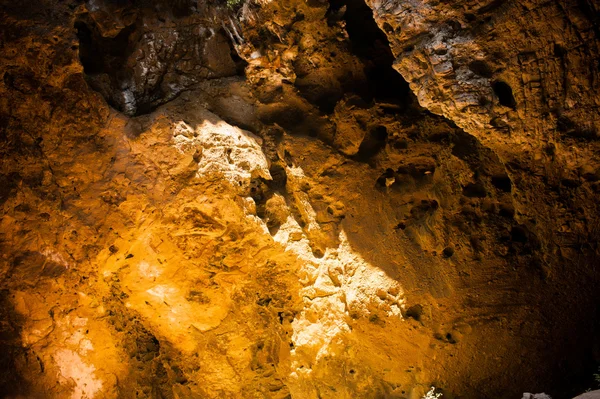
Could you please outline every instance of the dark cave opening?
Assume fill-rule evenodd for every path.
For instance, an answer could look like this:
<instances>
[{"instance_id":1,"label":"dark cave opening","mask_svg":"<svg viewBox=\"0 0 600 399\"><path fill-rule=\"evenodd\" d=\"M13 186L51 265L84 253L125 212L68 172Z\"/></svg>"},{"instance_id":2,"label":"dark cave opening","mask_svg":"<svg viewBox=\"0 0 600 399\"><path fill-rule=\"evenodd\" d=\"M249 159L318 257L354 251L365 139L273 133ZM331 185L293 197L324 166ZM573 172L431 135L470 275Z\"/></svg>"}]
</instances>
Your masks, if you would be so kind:
<instances>
[{"instance_id":1,"label":"dark cave opening","mask_svg":"<svg viewBox=\"0 0 600 399\"><path fill-rule=\"evenodd\" d=\"M95 75L105 73L112 73L121 70L127 59L129 43L129 39L135 28L135 24L125 28L113 38L98 37L88 25L82 21L76 21L75 26L79 43L79 56L86 75Z\"/></svg>"},{"instance_id":2,"label":"dark cave opening","mask_svg":"<svg viewBox=\"0 0 600 399\"><path fill-rule=\"evenodd\" d=\"M411 105L413 96L408 84L400 74L392 66L395 58L391 50L387 37L374 20L372 11L363 0L331 0L327 15L342 14L342 18L346 23L346 28L351 44L351 51L361 59L365 66L365 74L368 80L366 87L356 88L357 93L369 101L387 102Z\"/></svg>"}]
</instances>

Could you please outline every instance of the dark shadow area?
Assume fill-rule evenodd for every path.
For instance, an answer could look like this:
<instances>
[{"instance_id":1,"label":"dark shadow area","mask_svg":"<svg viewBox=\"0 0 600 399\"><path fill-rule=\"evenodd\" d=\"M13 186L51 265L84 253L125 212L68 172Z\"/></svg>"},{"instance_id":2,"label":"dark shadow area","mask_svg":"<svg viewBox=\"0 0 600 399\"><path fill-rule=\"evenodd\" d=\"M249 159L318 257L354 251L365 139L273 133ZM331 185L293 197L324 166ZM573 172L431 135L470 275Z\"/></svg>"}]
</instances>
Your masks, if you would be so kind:
<instances>
[{"instance_id":1,"label":"dark shadow area","mask_svg":"<svg viewBox=\"0 0 600 399\"><path fill-rule=\"evenodd\" d=\"M558 132L565 137L579 141L594 141L599 140L600 136L597 131L592 128L578 125L568 117L563 115L559 115L557 119L557 128Z\"/></svg>"},{"instance_id":2,"label":"dark shadow area","mask_svg":"<svg viewBox=\"0 0 600 399\"><path fill-rule=\"evenodd\" d=\"M577 0L577 4L579 9L584 17L588 19L592 25L596 38L600 40L600 4L595 0Z\"/></svg>"},{"instance_id":3,"label":"dark shadow area","mask_svg":"<svg viewBox=\"0 0 600 399\"><path fill-rule=\"evenodd\" d=\"M111 75L116 75L121 71L125 64L130 53L129 46L129 39L135 28L135 24L125 28L114 38L106 38L94 33L87 24L82 21L75 22L79 43L79 55L86 75L93 75L105 73Z\"/></svg>"},{"instance_id":4,"label":"dark shadow area","mask_svg":"<svg viewBox=\"0 0 600 399\"><path fill-rule=\"evenodd\" d=\"M9 290L2 290L0 293L0 397L4 398L17 397L29 397L29 390L27 382L20 375L17 368L17 359L26 355L21 342L21 333L18 324L17 316L9 299Z\"/></svg>"},{"instance_id":5,"label":"dark shadow area","mask_svg":"<svg viewBox=\"0 0 600 399\"><path fill-rule=\"evenodd\" d=\"M485 61L481 60L474 60L468 64L468 67L471 71L479 76L486 78L492 78L493 74L493 70L492 69Z\"/></svg>"},{"instance_id":6,"label":"dark shadow area","mask_svg":"<svg viewBox=\"0 0 600 399\"><path fill-rule=\"evenodd\" d=\"M360 145L358 152L356 156L357 160L365 162L378 154L385 147L388 136L388 132L386 127L382 125L374 127L369 131Z\"/></svg>"}]
</instances>

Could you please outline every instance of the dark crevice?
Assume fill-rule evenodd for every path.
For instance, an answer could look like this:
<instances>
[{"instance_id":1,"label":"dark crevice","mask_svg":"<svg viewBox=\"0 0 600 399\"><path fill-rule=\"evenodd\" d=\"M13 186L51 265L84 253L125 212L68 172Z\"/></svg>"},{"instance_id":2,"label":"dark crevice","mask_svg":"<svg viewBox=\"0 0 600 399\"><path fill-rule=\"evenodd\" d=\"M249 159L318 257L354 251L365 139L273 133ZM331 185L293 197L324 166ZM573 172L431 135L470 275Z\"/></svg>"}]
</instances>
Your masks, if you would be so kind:
<instances>
[{"instance_id":1,"label":"dark crevice","mask_svg":"<svg viewBox=\"0 0 600 399\"><path fill-rule=\"evenodd\" d=\"M354 91L368 101L390 102L407 104L412 102L413 97L408 84L399 73L393 67L394 57L390 48L389 42L384 32L379 28L374 19L372 11L363 0L331 0L328 14L343 12L343 19L346 23L346 28L351 44L351 51L362 60L365 66L364 72L369 82L363 87L355 87Z\"/></svg>"},{"instance_id":2,"label":"dark crevice","mask_svg":"<svg viewBox=\"0 0 600 399\"><path fill-rule=\"evenodd\" d=\"M232 59L236 66L236 75L241 76L245 76L245 70L248 64L248 62L241 58L236 49L234 44L231 40L227 40L230 48L230 55ZM229 37L224 30L223 28L222 31L225 37Z\"/></svg>"}]
</instances>

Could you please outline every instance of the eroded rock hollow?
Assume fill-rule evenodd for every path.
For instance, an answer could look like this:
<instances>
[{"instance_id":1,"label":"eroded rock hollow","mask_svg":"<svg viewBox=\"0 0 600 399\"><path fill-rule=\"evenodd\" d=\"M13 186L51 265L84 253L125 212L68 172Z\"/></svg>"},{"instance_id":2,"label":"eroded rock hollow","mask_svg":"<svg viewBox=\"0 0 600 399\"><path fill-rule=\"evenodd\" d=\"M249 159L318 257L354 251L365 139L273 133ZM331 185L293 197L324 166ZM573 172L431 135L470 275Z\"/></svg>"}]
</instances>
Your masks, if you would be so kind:
<instances>
[{"instance_id":1,"label":"eroded rock hollow","mask_svg":"<svg viewBox=\"0 0 600 399\"><path fill-rule=\"evenodd\" d=\"M600 248L600 51L600 7L593 0L458 0L453 2L428 0L42 0L26 3L1 0L0 9L0 396L7 398L512 398L572 397L600 387Z\"/></svg>"}]
</instances>

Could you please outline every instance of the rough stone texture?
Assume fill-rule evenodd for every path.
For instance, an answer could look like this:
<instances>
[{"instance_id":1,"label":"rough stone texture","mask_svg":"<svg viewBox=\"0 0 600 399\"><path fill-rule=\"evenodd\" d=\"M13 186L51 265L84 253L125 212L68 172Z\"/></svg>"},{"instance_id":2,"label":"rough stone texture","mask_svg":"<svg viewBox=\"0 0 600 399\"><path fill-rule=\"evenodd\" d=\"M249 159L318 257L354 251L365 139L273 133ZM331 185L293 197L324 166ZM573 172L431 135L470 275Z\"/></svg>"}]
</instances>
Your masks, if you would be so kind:
<instances>
[{"instance_id":1,"label":"rough stone texture","mask_svg":"<svg viewBox=\"0 0 600 399\"><path fill-rule=\"evenodd\" d=\"M93 88L103 94L110 104L129 115L147 113L159 105L174 98L182 91L203 80L236 75L237 67L230 51L231 46L225 28L230 29L228 21L231 17L224 7L219 8L210 3L185 1L172 3L159 1L139 4L132 4L98 0L88 2L77 9L77 18L75 25L80 44L80 55L88 81Z\"/></svg>"},{"instance_id":2,"label":"rough stone texture","mask_svg":"<svg viewBox=\"0 0 600 399\"><path fill-rule=\"evenodd\" d=\"M515 149L535 159L546 146L576 139L597 140L600 120L598 93L599 88L598 41L600 37L598 25L600 10L592 1L490 1L486 2L462 1L450 3L435 1L369 1L378 24L387 34L396 59L393 65L410 84L421 105L452 120L464 129L509 158Z\"/></svg>"},{"instance_id":3,"label":"rough stone texture","mask_svg":"<svg viewBox=\"0 0 600 399\"><path fill-rule=\"evenodd\" d=\"M600 391L591 391L578 396L574 399L594 399L600 397Z\"/></svg>"},{"instance_id":4,"label":"rough stone texture","mask_svg":"<svg viewBox=\"0 0 600 399\"><path fill-rule=\"evenodd\" d=\"M591 387L600 356L597 290L599 279L598 147L591 126L597 122L595 85L573 77L598 76L587 68L599 54L590 36L596 29L593 3L545 3L525 13L522 3L403 2L373 3L375 21L367 5L354 1L257 1L230 8L215 3L161 2L89 2L82 4L45 0L30 8L2 1L0 67L0 392L4 397L91 398L420 398L434 386L447 397L480 398L520 397L523 392L545 392L554 397L571 397ZM558 58L563 60L561 72L526 86L518 76L552 68ZM127 32L126 57L112 58L110 42ZM518 58L561 38L551 57ZM83 23L99 46L92 62L84 49ZM496 80L511 86L515 103L493 93ZM230 46L249 64L239 77ZM562 114L544 114L543 107L561 98ZM475 92L489 100L466 108ZM131 91L136 103L123 101L124 87ZM548 94L541 101L531 88L543 88ZM414 93L392 68L393 60ZM84 70L88 61L103 73ZM549 12L563 4L564 14Z\"/></svg>"}]
</instances>

